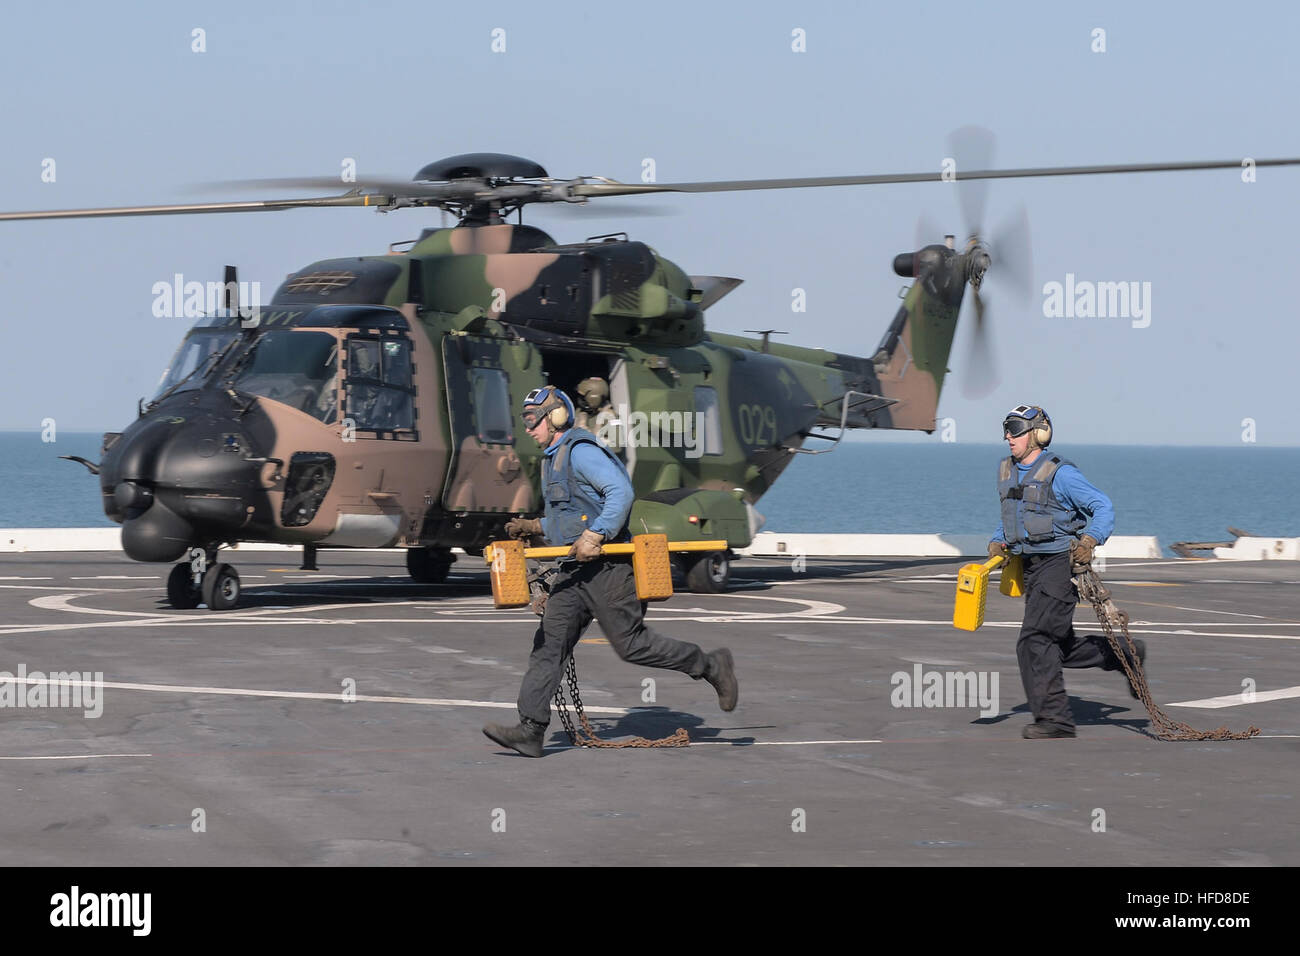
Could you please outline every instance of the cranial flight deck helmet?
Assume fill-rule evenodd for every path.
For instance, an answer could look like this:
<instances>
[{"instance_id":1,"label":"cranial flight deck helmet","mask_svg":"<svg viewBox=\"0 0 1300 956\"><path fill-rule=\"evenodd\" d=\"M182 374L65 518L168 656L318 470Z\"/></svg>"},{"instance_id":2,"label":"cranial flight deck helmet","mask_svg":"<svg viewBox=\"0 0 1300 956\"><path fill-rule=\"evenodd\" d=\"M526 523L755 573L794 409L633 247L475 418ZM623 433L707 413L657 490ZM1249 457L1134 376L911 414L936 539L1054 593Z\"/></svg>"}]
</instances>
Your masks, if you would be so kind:
<instances>
[{"instance_id":1,"label":"cranial flight deck helmet","mask_svg":"<svg viewBox=\"0 0 1300 956\"><path fill-rule=\"evenodd\" d=\"M1019 437L1032 430L1032 439L1040 447L1045 448L1050 444L1052 437L1052 422L1043 408L1030 405L1020 405L1007 413L1002 424L1004 434L1009 434L1013 437Z\"/></svg>"},{"instance_id":2,"label":"cranial flight deck helmet","mask_svg":"<svg viewBox=\"0 0 1300 956\"><path fill-rule=\"evenodd\" d=\"M526 426L530 429L534 427L543 415L547 416L552 426L558 430L563 430L573 426L575 413L573 404L566 394L556 386L548 385L529 392L523 401L521 416Z\"/></svg>"},{"instance_id":3,"label":"cranial flight deck helmet","mask_svg":"<svg viewBox=\"0 0 1300 956\"><path fill-rule=\"evenodd\" d=\"M582 399L585 406L592 411L599 409L609 397L609 386L605 379L597 376L593 376L583 380L577 387L578 394Z\"/></svg>"}]
</instances>

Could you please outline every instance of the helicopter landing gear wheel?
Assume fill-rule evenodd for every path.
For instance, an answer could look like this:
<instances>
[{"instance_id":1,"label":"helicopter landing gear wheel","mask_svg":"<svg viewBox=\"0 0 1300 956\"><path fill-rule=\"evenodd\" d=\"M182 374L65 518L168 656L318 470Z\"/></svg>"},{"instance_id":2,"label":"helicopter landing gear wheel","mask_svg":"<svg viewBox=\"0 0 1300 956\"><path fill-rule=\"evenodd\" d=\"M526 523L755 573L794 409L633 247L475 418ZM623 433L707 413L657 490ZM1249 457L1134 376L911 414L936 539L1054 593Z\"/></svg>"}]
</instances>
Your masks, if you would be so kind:
<instances>
[{"instance_id":1,"label":"helicopter landing gear wheel","mask_svg":"<svg viewBox=\"0 0 1300 956\"><path fill-rule=\"evenodd\" d=\"M202 591L203 600L211 611L229 610L236 606L241 592L241 585L238 573L230 564L219 563L210 566L203 576Z\"/></svg>"},{"instance_id":2,"label":"helicopter landing gear wheel","mask_svg":"<svg viewBox=\"0 0 1300 956\"><path fill-rule=\"evenodd\" d=\"M190 563L186 561L175 565L169 575L167 582L167 595L170 605L176 609L195 609L202 600L201 588L193 583L193 570Z\"/></svg>"},{"instance_id":3,"label":"helicopter landing gear wheel","mask_svg":"<svg viewBox=\"0 0 1300 956\"><path fill-rule=\"evenodd\" d=\"M709 552L687 560L685 577L689 590L696 593L724 593L729 583L730 565L728 554L724 552Z\"/></svg>"},{"instance_id":4,"label":"helicopter landing gear wheel","mask_svg":"<svg viewBox=\"0 0 1300 956\"><path fill-rule=\"evenodd\" d=\"M406 555L406 566L413 581L424 584L440 584L445 582L452 564L457 559L447 549L421 548L408 548Z\"/></svg>"}]
</instances>

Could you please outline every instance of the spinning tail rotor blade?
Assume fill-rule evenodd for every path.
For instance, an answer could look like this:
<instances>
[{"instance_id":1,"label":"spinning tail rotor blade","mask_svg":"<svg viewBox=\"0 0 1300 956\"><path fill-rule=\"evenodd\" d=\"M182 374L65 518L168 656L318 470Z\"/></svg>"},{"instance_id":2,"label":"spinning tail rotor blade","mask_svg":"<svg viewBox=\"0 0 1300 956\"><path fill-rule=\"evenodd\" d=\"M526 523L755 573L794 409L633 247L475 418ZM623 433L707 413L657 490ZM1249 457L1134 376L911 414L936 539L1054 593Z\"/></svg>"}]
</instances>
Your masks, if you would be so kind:
<instances>
[{"instance_id":1,"label":"spinning tail rotor blade","mask_svg":"<svg viewBox=\"0 0 1300 956\"><path fill-rule=\"evenodd\" d=\"M1002 224L990 239L990 247L993 264L989 273L1005 288L1012 290L1021 301L1029 301L1035 291L1033 279L1032 252L1029 222L1026 210L1021 206L1013 217Z\"/></svg>"},{"instance_id":2,"label":"spinning tail rotor blade","mask_svg":"<svg viewBox=\"0 0 1300 956\"><path fill-rule=\"evenodd\" d=\"M963 171L986 170L991 168L996 142L994 135L987 129L968 125L955 131L949 137L950 155L956 162L958 196L968 236L982 236L982 232L987 196L987 180L960 178Z\"/></svg>"},{"instance_id":3,"label":"spinning tail rotor blade","mask_svg":"<svg viewBox=\"0 0 1300 956\"><path fill-rule=\"evenodd\" d=\"M1000 383L990 334L987 308L979 290L973 290L974 320L966 370L963 380L963 396L972 399L981 399L990 395Z\"/></svg>"},{"instance_id":4,"label":"spinning tail rotor blade","mask_svg":"<svg viewBox=\"0 0 1300 956\"><path fill-rule=\"evenodd\" d=\"M919 250L928 245L942 243L946 234L930 219L923 213L918 217L914 249Z\"/></svg>"}]
</instances>

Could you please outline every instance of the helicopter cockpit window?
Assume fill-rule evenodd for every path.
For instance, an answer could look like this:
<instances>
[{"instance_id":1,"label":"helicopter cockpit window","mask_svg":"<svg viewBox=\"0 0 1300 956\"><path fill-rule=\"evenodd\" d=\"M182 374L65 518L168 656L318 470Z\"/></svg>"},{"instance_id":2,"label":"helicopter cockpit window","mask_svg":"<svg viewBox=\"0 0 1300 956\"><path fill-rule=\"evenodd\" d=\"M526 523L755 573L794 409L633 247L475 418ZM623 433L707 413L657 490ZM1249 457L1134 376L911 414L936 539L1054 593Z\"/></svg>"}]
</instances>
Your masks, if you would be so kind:
<instances>
[{"instance_id":1,"label":"helicopter cockpit window","mask_svg":"<svg viewBox=\"0 0 1300 956\"><path fill-rule=\"evenodd\" d=\"M160 380L155 397L184 382L184 386L177 391L200 387L205 375L194 375L196 371L210 363L221 350L227 346L238 333L234 330L208 330L200 327L201 323L185 337Z\"/></svg>"},{"instance_id":2,"label":"helicopter cockpit window","mask_svg":"<svg viewBox=\"0 0 1300 956\"><path fill-rule=\"evenodd\" d=\"M348 399L347 412L358 430L391 432L414 429L414 391L412 384L411 346L409 340L393 338L364 338L355 336L348 339Z\"/></svg>"},{"instance_id":3,"label":"helicopter cockpit window","mask_svg":"<svg viewBox=\"0 0 1300 956\"><path fill-rule=\"evenodd\" d=\"M714 388L707 386L697 386L694 390L695 411L704 415L699 421L703 432L702 441L704 454L713 455L721 455L723 451L720 419L716 392Z\"/></svg>"},{"instance_id":4,"label":"helicopter cockpit window","mask_svg":"<svg viewBox=\"0 0 1300 956\"><path fill-rule=\"evenodd\" d=\"M265 333L257 343L252 355L234 383L236 389L283 403L306 413L326 423L332 423L336 417L338 364L337 355L337 341L333 335L321 332L277 330Z\"/></svg>"},{"instance_id":5,"label":"helicopter cockpit window","mask_svg":"<svg viewBox=\"0 0 1300 956\"><path fill-rule=\"evenodd\" d=\"M487 368L471 368L472 406L479 442L495 444L514 444L513 427L507 377L503 370Z\"/></svg>"}]
</instances>

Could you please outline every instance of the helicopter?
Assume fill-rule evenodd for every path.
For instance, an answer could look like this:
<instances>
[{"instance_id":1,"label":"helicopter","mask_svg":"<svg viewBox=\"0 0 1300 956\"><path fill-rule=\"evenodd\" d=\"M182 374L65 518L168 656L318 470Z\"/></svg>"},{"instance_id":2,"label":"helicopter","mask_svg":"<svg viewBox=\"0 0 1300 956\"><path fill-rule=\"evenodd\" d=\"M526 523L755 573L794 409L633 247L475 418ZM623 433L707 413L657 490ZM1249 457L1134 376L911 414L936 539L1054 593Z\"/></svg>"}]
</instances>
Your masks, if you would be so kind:
<instances>
[{"instance_id":1,"label":"helicopter","mask_svg":"<svg viewBox=\"0 0 1300 956\"><path fill-rule=\"evenodd\" d=\"M1232 168L1238 161L1021 169L963 169L887 175L657 184L585 176L559 181L530 159L499 153L468 153L428 163L410 182L373 179L342 194L299 199L1 213L2 220L270 211L304 207L437 208L458 220L384 254L320 260L288 276L267 305L238 303L236 271L226 267L223 308L199 319L183 338L154 395L123 430L104 434L99 464L76 458L99 478L105 515L122 526L122 550L137 562L175 562L166 586L172 608L226 610L239 604L241 578L220 550L243 541L302 546L304 568L314 569L317 548L402 548L414 582L442 583L455 560L453 548L479 555L513 517L541 512L541 452L515 422L524 395L549 383L572 395L582 380L607 382L609 415L603 433L625 462L637 496L629 522L634 533L666 534L671 541L725 540L727 549L679 556L679 569L691 591L725 591L736 550L748 546L764 521L754 506L797 454L829 451L850 428L932 430L966 287L973 289L977 353L987 324L981 289L999 244L982 236L982 194L968 186L963 198L970 237L959 250L952 235L894 257L894 272L912 281L874 353L863 357L774 342L768 329L757 338L707 331L704 313L742 282L726 276L694 275L621 232L564 244L521 220L524 206L631 195ZM337 186L337 179L274 180L293 187ZM1285 160L1256 160L1258 166L1300 164ZM804 448L813 438L830 442L829 448ZM1001 246L1024 246L1024 235Z\"/></svg>"}]
</instances>

